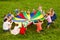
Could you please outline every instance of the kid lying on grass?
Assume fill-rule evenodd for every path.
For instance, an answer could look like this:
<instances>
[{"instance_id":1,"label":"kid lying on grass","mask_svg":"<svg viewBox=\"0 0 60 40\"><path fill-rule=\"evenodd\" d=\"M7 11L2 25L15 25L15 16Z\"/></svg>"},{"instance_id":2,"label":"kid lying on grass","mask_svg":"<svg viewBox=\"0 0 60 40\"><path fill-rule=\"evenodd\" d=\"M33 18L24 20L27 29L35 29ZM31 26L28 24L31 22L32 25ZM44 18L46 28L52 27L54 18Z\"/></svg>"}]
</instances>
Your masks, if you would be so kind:
<instances>
[{"instance_id":1,"label":"kid lying on grass","mask_svg":"<svg viewBox=\"0 0 60 40\"><path fill-rule=\"evenodd\" d=\"M12 24L10 18L9 20L9 16L8 18L4 20L3 26L3 30L6 31L10 31L11 27Z\"/></svg>"}]
</instances>

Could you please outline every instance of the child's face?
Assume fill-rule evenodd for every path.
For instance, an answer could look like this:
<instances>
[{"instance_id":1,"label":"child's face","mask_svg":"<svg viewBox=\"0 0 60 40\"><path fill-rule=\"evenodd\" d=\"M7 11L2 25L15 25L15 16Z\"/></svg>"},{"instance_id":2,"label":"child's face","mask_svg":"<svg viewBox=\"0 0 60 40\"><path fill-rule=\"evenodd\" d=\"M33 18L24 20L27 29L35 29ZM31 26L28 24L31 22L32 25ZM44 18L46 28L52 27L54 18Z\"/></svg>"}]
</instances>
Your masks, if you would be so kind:
<instances>
[{"instance_id":1,"label":"child's face","mask_svg":"<svg viewBox=\"0 0 60 40\"><path fill-rule=\"evenodd\" d=\"M9 15L9 19L12 19L11 15L10 17Z\"/></svg>"},{"instance_id":2,"label":"child's face","mask_svg":"<svg viewBox=\"0 0 60 40\"><path fill-rule=\"evenodd\" d=\"M30 13L30 11L27 11L27 13Z\"/></svg>"},{"instance_id":3,"label":"child's face","mask_svg":"<svg viewBox=\"0 0 60 40\"><path fill-rule=\"evenodd\" d=\"M35 9L32 10L35 11Z\"/></svg>"},{"instance_id":4,"label":"child's face","mask_svg":"<svg viewBox=\"0 0 60 40\"><path fill-rule=\"evenodd\" d=\"M48 14L45 15L48 16Z\"/></svg>"},{"instance_id":5,"label":"child's face","mask_svg":"<svg viewBox=\"0 0 60 40\"><path fill-rule=\"evenodd\" d=\"M19 13L16 14L19 15Z\"/></svg>"},{"instance_id":6,"label":"child's face","mask_svg":"<svg viewBox=\"0 0 60 40\"><path fill-rule=\"evenodd\" d=\"M40 5L38 9L41 10L42 8Z\"/></svg>"}]
</instances>

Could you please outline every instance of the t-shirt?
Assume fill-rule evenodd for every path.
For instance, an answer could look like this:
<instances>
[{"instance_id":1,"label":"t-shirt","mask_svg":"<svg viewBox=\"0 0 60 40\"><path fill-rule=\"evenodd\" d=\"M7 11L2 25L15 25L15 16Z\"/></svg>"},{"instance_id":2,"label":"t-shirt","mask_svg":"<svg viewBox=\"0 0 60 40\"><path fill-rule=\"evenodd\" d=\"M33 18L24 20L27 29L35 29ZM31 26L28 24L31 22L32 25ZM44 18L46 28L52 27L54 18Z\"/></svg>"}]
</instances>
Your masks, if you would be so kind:
<instances>
[{"instance_id":1,"label":"t-shirt","mask_svg":"<svg viewBox=\"0 0 60 40\"><path fill-rule=\"evenodd\" d=\"M9 30L10 26L11 26L10 22L7 21L3 23L3 30Z\"/></svg>"},{"instance_id":2,"label":"t-shirt","mask_svg":"<svg viewBox=\"0 0 60 40\"><path fill-rule=\"evenodd\" d=\"M18 15L22 18L25 18L22 12Z\"/></svg>"},{"instance_id":3,"label":"t-shirt","mask_svg":"<svg viewBox=\"0 0 60 40\"><path fill-rule=\"evenodd\" d=\"M42 22L38 22L37 24L36 22L37 30L42 30Z\"/></svg>"},{"instance_id":4,"label":"t-shirt","mask_svg":"<svg viewBox=\"0 0 60 40\"><path fill-rule=\"evenodd\" d=\"M46 18L48 22L52 22L50 15Z\"/></svg>"},{"instance_id":5,"label":"t-shirt","mask_svg":"<svg viewBox=\"0 0 60 40\"><path fill-rule=\"evenodd\" d=\"M40 22L36 23L36 25L41 27L42 23L43 22Z\"/></svg>"},{"instance_id":6,"label":"t-shirt","mask_svg":"<svg viewBox=\"0 0 60 40\"><path fill-rule=\"evenodd\" d=\"M26 31L26 28L24 28L23 24L21 29L20 27L20 34L24 35Z\"/></svg>"},{"instance_id":7,"label":"t-shirt","mask_svg":"<svg viewBox=\"0 0 60 40\"><path fill-rule=\"evenodd\" d=\"M19 29L19 28L20 27L16 26L15 25L14 30Z\"/></svg>"},{"instance_id":8,"label":"t-shirt","mask_svg":"<svg viewBox=\"0 0 60 40\"><path fill-rule=\"evenodd\" d=\"M11 30L11 34L15 35L19 34L20 29L19 28L18 26L15 26L13 30Z\"/></svg>"}]
</instances>

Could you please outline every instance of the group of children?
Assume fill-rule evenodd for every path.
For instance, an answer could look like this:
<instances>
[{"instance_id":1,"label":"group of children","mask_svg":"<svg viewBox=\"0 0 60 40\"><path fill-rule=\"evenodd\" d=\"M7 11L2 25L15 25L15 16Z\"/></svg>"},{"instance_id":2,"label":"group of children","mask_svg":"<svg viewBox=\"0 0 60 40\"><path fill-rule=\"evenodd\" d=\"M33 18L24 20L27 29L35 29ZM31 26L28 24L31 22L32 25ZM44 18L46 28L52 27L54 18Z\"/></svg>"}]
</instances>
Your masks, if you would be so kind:
<instances>
[{"instance_id":1,"label":"group of children","mask_svg":"<svg viewBox=\"0 0 60 40\"><path fill-rule=\"evenodd\" d=\"M13 22L12 19L15 16L10 13L8 15L5 15L5 17L4 17L3 30L6 32L6 31L10 31L12 35L13 34L13 35L16 35L20 33L21 34L24 35L27 29L27 28L25 28L23 24L21 24L22 26L20 29L18 24L15 24L15 26L13 30L11 30L12 24ZM45 14L45 12L42 10L42 7L40 5L38 9L44 15L44 17L47 20L47 27L49 29L51 23L54 23L55 19L56 19L56 15L54 11L53 8L50 8L50 10ZM38 19L37 21L37 23L32 23L37 26L37 30L36 30L38 33L40 33L40 31L42 30L42 23L44 22ZM18 11L16 11L17 15L16 17L20 18L20 16L23 18L25 18L22 13L23 13L23 11L20 12L19 14ZM37 11L34 8L32 13L36 14ZM28 10L27 13L30 13L30 11ZM16 10L17 10L17 9ZM19 15L20 15L20 16ZM21 15L22 15L22 16ZM30 21L29 22L30 22Z\"/></svg>"}]
</instances>

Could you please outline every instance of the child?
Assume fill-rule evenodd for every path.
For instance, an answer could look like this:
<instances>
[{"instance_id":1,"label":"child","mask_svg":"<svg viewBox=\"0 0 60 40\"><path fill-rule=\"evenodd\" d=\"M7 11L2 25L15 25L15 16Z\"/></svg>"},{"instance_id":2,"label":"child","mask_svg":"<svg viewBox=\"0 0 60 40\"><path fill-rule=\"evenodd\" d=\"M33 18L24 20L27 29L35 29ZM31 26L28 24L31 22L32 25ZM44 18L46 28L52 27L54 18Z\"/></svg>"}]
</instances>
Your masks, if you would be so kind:
<instances>
[{"instance_id":1,"label":"child","mask_svg":"<svg viewBox=\"0 0 60 40\"><path fill-rule=\"evenodd\" d=\"M45 11L42 10L42 6L39 6L38 10L45 16Z\"/></svg>"},{"instance_id":2,"label":"child","mask_svg":"<svg viewBox=\"0 0 60 40\"><path fill-rule=\"evenodd\" d=\"M23 14L23 9L19 14L18 16L21 18L25 19L25 18Z\"/></svg>"},{"instance_id":3,"label":"child","mask_svg":"<svg viewBox=\"0 0 60 40\"><path fill-rule=\"evenodd\" d=\"M42 14L43 9L42 11L42 6L40 6L39 5L38 10L41 11Z\"/></svg>"},{"instance_id":4,"label":"child","mask_svg":"<svg viewBox=\"0 0 60 40\"><path fill-rule=\"evenodd\" d=\"M14 10L16 14L19 12L19 9L16 9Z\"/></svg>"},{"instance_id":5,"label":"child","mask_svg":"<svg viewBox=\"0 0 60 40\"><path fill-rule=\"evenodd\" d=\"M4 20L8 18L8 16L10 20L11 19L15 16L10 13L6 15L4 15Z\"/></svg>"},{"instance_id":6,"label":"child","mask_svg":"<svg viewBox=\"0 0 60 40\"><path fill-rule=\"evenodd\" d=\"M39 34L42 29L42 24L43 22L39 20L37 21L39 22L35 23L37 27L37 30L36 30Z\"/></svg>"},{"instance_id":7,"label":"child","mask_svg":"<svg viewBox=\"0 0 60 40\"><path fill-rule=\"evenodd\" d=\"M33 10L34 16L37 12L34 8Z\"/></svg>"},{"instance_id":8,"label":"child","mask_svg":"<svg viewBox=\"0 0 60 40\"><path fill-rule=\"evenodd\" d=\"M56 18L56 15L53 9L54 8L50 8L50 13L49 13L51 17L53 24Z\"/></svg>"},{"instance_id":9,"label":"child","mask_svg":"<svg viewBox=\"0 0 60 40\"><path fill-rule=\"evenodd\" d=\"M47 27L49 30L50 25L52 22L51 18L49 14L50 13L46 14L47 18L46 19L48 22Z\"/></svg>"},{"instance_id":10,"label":"child","mask_svg":"<svg viewBox=\"0 0 60 40\"><path fill-rule=\"evenodd\" d=\"M30 14L31 18L35 15L36 15L36 10L34 8L33 10Z\"/></svg>"},{"instance_id":11,"label":"child","mask_svg":"<svg viewBox=\"0 0 60 40\"><path fill-rule=\"evenodd\" d=\"M30 10L28 9L27 13L27 17L29 18L27 18L30 22Z\"/></svg>"},{"instance_id":12,"label":"child","mask_svg":"<svg viewBox=\"0 0 60 40\"><path fill-rule=\"evenodd\" d=\"M20 29L20 34L24 35L26 31L26 27L25 29L23 23L22 26Z\"/></svg>"},{"instance_id":13,"label":"child","mask_svg":"<svg viewBox=\"0 0 60 40\"><path fill-rule=\"evenodd\" d=\"M28 8L27 13L28 14L30 14L30 10Z\"/></svg>"},{"instance_id":14,"label":"child","mask_svg":"<svg viewBox=\"0 0 60 40\"><path fill-rule=\"evenodd\" d=\"M11 27L11 24L9 19L5 19L3 25L3 30L5 31L9 31ZM8 18L9 18L9 17L8 16Z\"/></svg>"},{"instance_id":15,"label":"child","mask_svg":"<svg viewBox=\"0 0 60 40\"><path fill-rule=\"evenodd\" d=\"M20 28L19 30L18 24L15 24L15 26L13 30L11 30L11 34L15 35L19 34Z\"/></svg>"}]
</instances>

